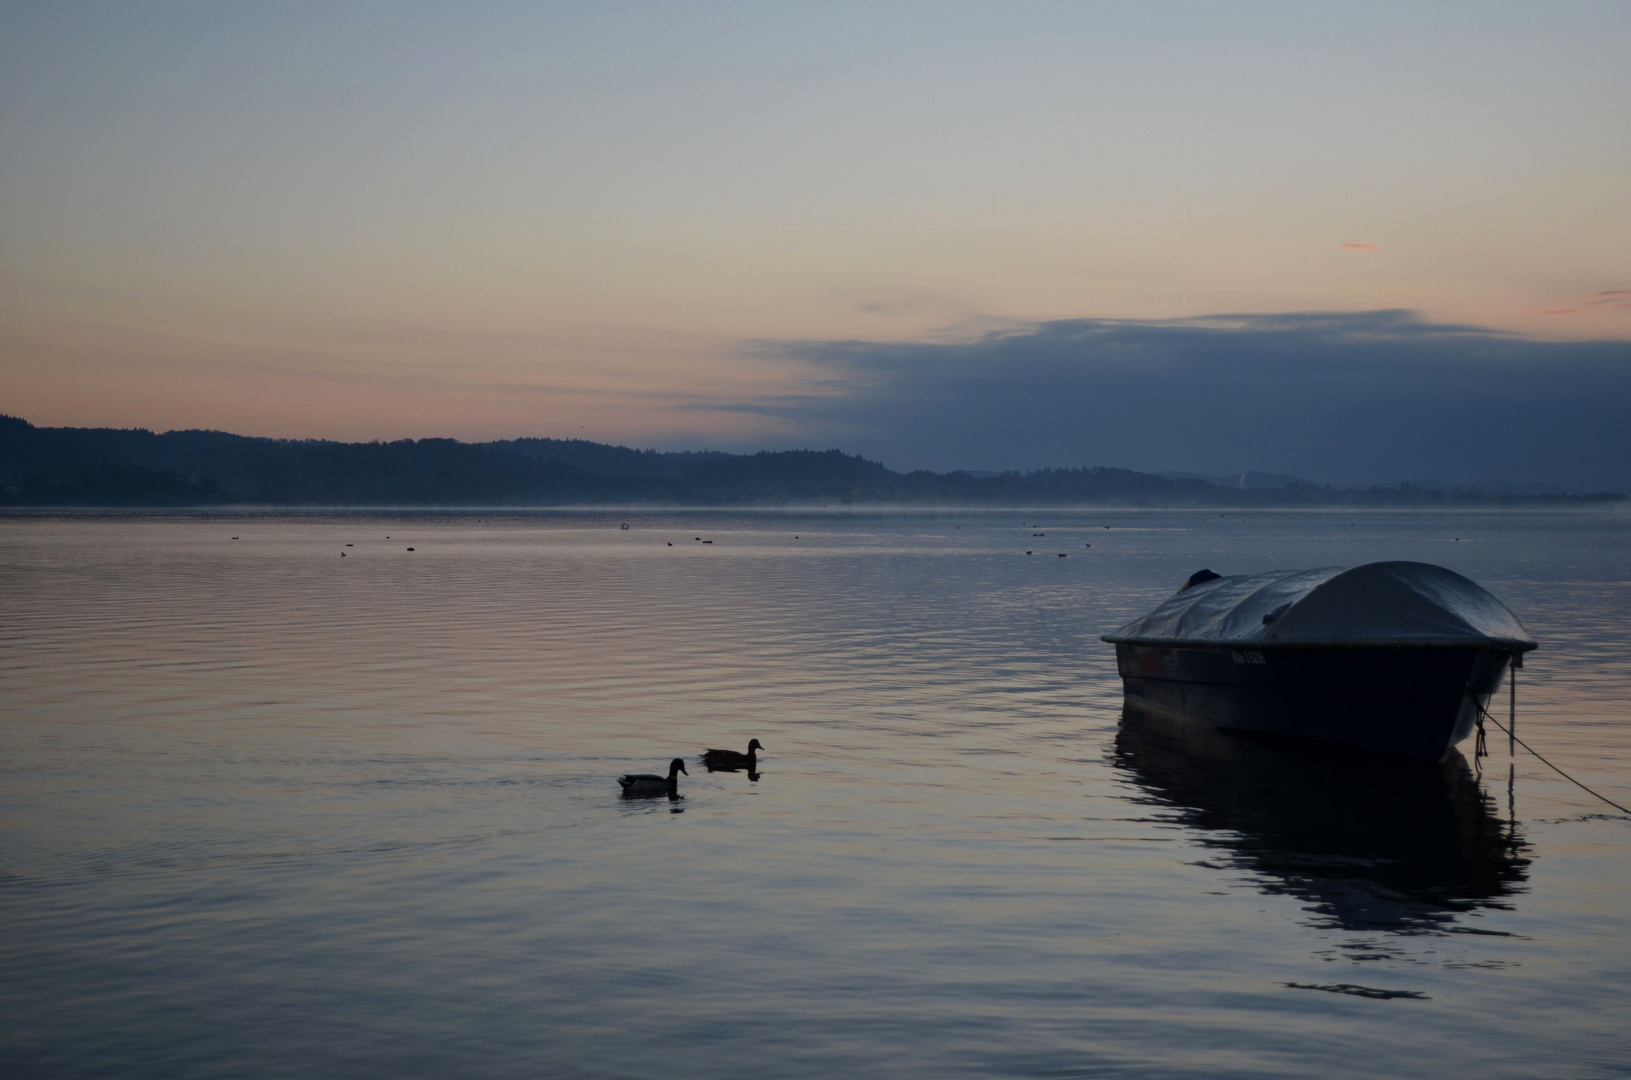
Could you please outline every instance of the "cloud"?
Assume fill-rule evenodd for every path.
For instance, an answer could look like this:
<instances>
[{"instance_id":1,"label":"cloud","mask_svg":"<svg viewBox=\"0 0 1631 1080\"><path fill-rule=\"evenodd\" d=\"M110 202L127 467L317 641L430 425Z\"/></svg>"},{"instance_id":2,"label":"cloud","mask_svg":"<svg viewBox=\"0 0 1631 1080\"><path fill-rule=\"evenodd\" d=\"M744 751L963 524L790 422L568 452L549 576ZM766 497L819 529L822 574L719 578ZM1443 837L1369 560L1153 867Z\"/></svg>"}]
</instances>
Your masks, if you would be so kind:
<instances>
[{"instance_id":1,"label":"cloud","mask_svg":"<svg viewBox=\"0 0 1631 1080\"><path fill-rule=\"evenodd\" d=\"M1580 298L1580 302L1586 307L1610 307L1631 310L1631 289L1605 291L1586 295Z\"/></svg>"},{"instance_id":2,"label":"cloud","mask_svg":"<svg viewBox=\"0 0 1631 1080\"><path fill-rule=\"evenodd\" d=\"M1339 245L1340 249L1352 251L1378 251L1382 249L1379 245L1361 242L1344 242Z\"/></svg>"},{"instance_id":3,"label":"cloud","mask_svg":"<svg viewBox=\"0 0 1631 1080\"><path fill-rule=\"evenodd\" d=\"M1017 325L958 339L910 342L834 341L758 341L746 348L764 363L793 366L808 376L800 393L706 406L778 420L792 444L844 445L899 467L978 468L1102 465L1215 472L1248 469L1293 473L1334 483L1421 479L1551 482L1582 489L1631 488L1631 341L1546 342L1476 326L1430 322L1407 310L1209 316L1171 320L1075 319Z\"/></svg>"},{"instance_id":4,"label":"cloud","mask_svg":"<svg viewBox=\"0 0 1631 1080\"><path fill-rule=\"evenodd\" d=\"M1618 289L1580 295L1566 302L1576 306L1542 309L1542 315L1568 315L1577 314L1589 309L1631 310L1631 289Z\"/></svg>"}]
</instances>

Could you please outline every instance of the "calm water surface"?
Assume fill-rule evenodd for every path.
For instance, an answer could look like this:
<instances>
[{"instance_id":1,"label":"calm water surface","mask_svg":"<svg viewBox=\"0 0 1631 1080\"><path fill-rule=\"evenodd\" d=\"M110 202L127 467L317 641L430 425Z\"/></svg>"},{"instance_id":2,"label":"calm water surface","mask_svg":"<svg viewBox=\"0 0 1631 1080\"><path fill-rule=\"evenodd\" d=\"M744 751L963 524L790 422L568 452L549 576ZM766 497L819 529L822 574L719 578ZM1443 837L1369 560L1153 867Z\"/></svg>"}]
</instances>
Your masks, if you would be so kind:
<instances>
[{"instance_id":1,"label":"calm water surface","mask_svg":"<svg viewBox=\"0 0 1631 1080\"><path fill-rule=\"evenodd\" d=\"M1097 636L1152 606L1203 565L1225 574L1407 557L1467 573L1509 603L1542 645L1519 676L1519 735L1584 781L1631 806L1631 516L1043 512L988 513L605 513L0 517L0 1075L57 1077L1212 1076L1631 1076L1631 822L1523 755L1512 770L1499 732L1485 760L1403 771L1124 722L1113 653ZM662 770L675 755L689 759L680 802L620 800L618 773ZM695 755L759 737L768 748L757 775L706 772Z\"/></svg>"}]
</instances>

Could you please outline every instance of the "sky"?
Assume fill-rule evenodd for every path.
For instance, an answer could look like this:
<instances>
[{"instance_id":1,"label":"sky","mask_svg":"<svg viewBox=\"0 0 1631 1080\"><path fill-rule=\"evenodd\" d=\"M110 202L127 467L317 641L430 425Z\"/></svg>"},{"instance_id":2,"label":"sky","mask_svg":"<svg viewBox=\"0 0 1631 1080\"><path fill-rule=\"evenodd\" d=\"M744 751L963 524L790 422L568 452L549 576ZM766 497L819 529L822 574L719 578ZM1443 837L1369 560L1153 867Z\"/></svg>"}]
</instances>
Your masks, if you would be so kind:
<instances>
[{"instance_id":1,"label":"sky","mask_svg":"<svg viewBox=\"0 0 1631 1080\"><path fill-rule=\"evenodd\" d=\"M0 4L0 410L45 425L206 428L294 438L574 437L666 448L842 447L902 468L1109 466L1205 472L1276 470L1334 482L1497 479L1631 490L1631 212L1631 4L1479 3L867 3L687 5L495 3Z\"/></svg>"}]
</instances>

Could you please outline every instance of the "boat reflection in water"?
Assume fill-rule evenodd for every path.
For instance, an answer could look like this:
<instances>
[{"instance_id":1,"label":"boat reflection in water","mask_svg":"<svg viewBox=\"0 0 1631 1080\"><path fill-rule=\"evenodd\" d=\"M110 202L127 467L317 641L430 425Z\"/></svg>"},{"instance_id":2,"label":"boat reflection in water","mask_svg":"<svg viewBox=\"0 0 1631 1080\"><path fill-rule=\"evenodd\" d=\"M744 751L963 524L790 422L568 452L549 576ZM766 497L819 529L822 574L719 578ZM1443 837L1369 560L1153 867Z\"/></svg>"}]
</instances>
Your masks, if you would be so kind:
<instances>
[{"instance_id":1,"label":"boat reflection in water","mask_svg":"<svg viewBox=\"0 0 1631 1080\"><path fill-rule=\"evenodd\" d=\"M1140 710L1137 699L1127 698L1114 751L1115 765L1133 779L1147 804L1177 809L1180 823L1200 831L1200 842L1224 856L1226 865L1252 875L1266 892L1291 895L1309 904L1318 927L1405 933L1457 930L1457 916L1481 908L1507 907L1505 900L1525 887L1528 846L1511 821L1503 820L1458 751L1439 764L1359 757L1352 760L1220 733L1207 726Z\"/></svg>"}]
</instances>

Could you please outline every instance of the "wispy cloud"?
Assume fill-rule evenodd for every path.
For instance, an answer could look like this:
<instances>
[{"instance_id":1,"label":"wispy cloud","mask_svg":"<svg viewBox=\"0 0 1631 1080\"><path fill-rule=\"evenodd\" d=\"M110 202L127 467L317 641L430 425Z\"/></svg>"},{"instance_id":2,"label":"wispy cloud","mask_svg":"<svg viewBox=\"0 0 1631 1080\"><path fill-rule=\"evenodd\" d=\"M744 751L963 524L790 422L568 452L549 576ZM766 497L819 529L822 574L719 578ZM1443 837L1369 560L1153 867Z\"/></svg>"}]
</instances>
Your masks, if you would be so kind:
<instances>
[{"instance_id":1,"label":"wispy cloud","mask_svg":"<svg viewBox=\"0 0 1631 1080\"><path fill-rule=\"evenodd\" d=\"M766 363L795 364L811 374L801 392L728 402L714 408L775 418L800 438L855 447L900 467L1023 467L1098 464L1202 471L1253 468L1343 482L1412 478L1526 480L1631 490L1631 341L1546 342L1476 326L1430 322L1407 310L1226 315L1170 320L1077 319L1019 325L953 339L901 343L850 340L753 342L747 348Z\"/></svg>"},{"instance_id":2,"label":"wispy cloud","mask_svg":"<svg viewBox=\"0 0 1631 1080\"><path fill-rule=\"evenodd\" d=\"M1569 306L1543 309L1541 314L1557 316L1580 314L1585 311L1610 309L1631 310L1631 289L1616 289L1580 295L1566 302Z\"/></svg>"},{"instance_id":3,"label":"wispy cloud","mask_svg":"<svg viewBox=\"0 0 1631 1080\"><path fill-rule=\"evenodd\" d=\"M1631 289L1622 289L1604 291L1586 295L1580 299L1585 307L1610 307L1631 310Z\"/></svg>"}]
</instances>

